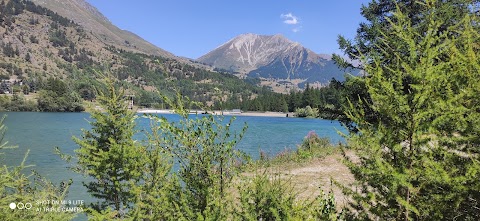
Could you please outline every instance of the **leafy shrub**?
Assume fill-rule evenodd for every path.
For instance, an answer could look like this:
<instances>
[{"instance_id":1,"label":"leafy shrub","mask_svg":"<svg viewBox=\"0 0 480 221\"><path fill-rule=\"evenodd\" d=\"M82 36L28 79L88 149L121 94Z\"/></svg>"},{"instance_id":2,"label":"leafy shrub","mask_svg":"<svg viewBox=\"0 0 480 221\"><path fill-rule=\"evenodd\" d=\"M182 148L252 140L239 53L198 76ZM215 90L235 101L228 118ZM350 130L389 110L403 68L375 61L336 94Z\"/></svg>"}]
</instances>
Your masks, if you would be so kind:
<instances>
[{"instance_id":1,"label":"leafy shrub","mask_svg":"<svg viewBox=\"0 0 480 221\"><path fill-rule=\"evenodd\" d=\"M295 194L293 194L293 188L289 182L283 180L278 176L270 177L264 172L263 174L259 174L252 178L248 178L239 185L240 201L240 206L236 209L236 214L240 220L285 220L293 216L295 205Z\"/></svg>"},{"instance_id":2,"label":"leafy shrub","mask_svg":"<svg viewBox=\"0 0 480 221\"><path fill-rule=\"evenodd\" d=\"M298 117L302 117L315 118L319 116L319 112L318 108L312 108L309 106L304 107L306 108L297 108L295 111L294 116Z\"/></svg>"},{"instance_id":3,"label":"leafy shrub","mask_svg":"<svg viewBox=\"0 0 480 221\"><path fill-rule=\"evenodd\" d=\"M325 148L329 146L330 146L330 142L329 138L325 137L320 137L314 132L316 131L309 131L307 135L304 139L301 145L301 148L310 150L320 148Z\"/></svg>"},{"instance_id":4,"label":"leafy shrub","mask_svg":"<svg viewBox=\"0 0 480 221\"><path fill-rule=\"evenodd\" d=\"M336 150L338 149L338 148L331 145L330 142L329 138L325 137L320 137L314 132L316 131L310 131L304 139L302 143L298 148L296 152L297 158L299 160L314 158L321 158L331 154Z\"/></svg>"},{"instance_id":5,"label":"leafy shrub","mask_svg":"<svg viewBox=\"0 0 480 221\"><path fill-rule=\"evenodd\" d=\"M80 112L86 110L82 105L82 100L80 96L75 92L71 91L70 93L62 94L58 94L51 90L40 90L38 98L38 108L40 111L53 112Z\"/></svg>"},{"instance_id":6,"label":"leafy shrub","mask_svg":"<svg viewBox=\"0 0 480 221\"><path fill-rule=\"evenodd\" d=\"M9 96L3 95L5 96L0 96L0 111L36 111L38 110L37 105L34 101L28 100L27 101L23 95L14 94L11 98Z\"/></svg>"},{"instance_id":7,"label":"leafy shrub","mask_svg":"<svg viewBox=\"0 0 480 221\"><path fill-rule=\"evenodd\" d=\"M338 211L333 194L332 193L326 194L322 193L312 201L306 200L296 200L296 194L293 189L291 182L288 178L283 178L279 175L268 176L265 170L262 174L258 174L253 177L246 177L238 188L240 196L239 199L240 203L235 209L235 218L238 220L326 220L343 220L343 213Z\"/></svg>"},{"instance_id":8,"label":"leafy shrub","mask_svg":"<svg viewBox=\"0 0 480 221\"><path fill-rule=\"evenodd\" d=\"M314 131L310 131L307 135L303 140L301 144L297 146L297 149L290 149L286 148L272 157L269 157L268 154L263 151L260 151L260 160L253 162L251 166L255 167L260 165L264 166L268 166L281 164L289 162L304 162L307 160L315 158L322 158L324 157L340 151L339 146L335 146L331 144L329 138L325 137L319 137Z\"/></svg>"},{"instance_id":9,"label":"leafy shrub","mask_svg":"<svg viewBox=\"0 0 480 221\"><path fill-rule=\"evenodd\" d=\"M10 111L36 111L37 109L37 105L34 101L30 100L26 100L24 96L22 95L14 94L12 97L11 102L11 106L9 107Z\"/></svg>"}]
</instances>

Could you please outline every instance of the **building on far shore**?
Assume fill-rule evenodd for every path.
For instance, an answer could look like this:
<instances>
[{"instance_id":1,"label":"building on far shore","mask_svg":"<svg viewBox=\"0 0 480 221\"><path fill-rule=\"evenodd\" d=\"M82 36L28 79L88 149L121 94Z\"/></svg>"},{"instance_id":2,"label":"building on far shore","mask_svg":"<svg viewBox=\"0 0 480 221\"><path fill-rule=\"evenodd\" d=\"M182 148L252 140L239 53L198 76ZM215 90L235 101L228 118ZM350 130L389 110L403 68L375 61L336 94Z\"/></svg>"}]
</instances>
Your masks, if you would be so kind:
<instances>
[{"instance_id":1,"label":"building on far shore","mask_svg":"<svg viewBox=\"0 0 480 221\"><path fill-rule=\"evenodd\" d=\"M128 109L132 110L134 106L134 97L136 97L132 94L127 94L129 95L125 95L127 104L128 105Z\"/></svg>"},{"instance_id":2,"label":"building on far shore","mask_svg":"<svg viewBox=\"0 0 480 221\"><path fill-rule=\"evenodd\" d=\"M230 114L241 114L242 113L241 109L232 109L230 112L229 110Z\"/></svg>"}]
</instances>

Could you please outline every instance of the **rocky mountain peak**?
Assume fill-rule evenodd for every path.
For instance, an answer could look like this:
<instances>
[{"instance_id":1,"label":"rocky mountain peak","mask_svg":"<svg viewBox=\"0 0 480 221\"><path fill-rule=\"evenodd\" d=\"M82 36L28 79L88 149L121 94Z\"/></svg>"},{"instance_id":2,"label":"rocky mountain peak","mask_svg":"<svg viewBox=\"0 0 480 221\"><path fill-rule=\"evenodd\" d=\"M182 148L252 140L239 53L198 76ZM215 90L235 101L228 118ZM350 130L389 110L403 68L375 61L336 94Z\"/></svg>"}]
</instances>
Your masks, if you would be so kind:
<instances>
[{"instance_id":1,"label":"rocky mountain peak","mask_svg":"<svg viewBox=\"0 0 480 221\"><path fill-rule=\"evenodd\" d=\"M259 67L267 64L275 59L275 57L287 55L293 51L300 51L304 50L303 46L286 38L282 34L270 35L261 35L250 33L246 33L235 37L211 52L197 59L198 61L223 69L239 72L244 72L246 73ZM312 57L316 55L308 50Z\"/></svg>"},{"instance_id":2,"label":"rocky mountain peak","mask_svg":"<svg viewBox=\"0 0 480 221\"><path fill-rule=\"evenodd\" d=\"M321 84L328 83L332 77L339 79L343 79L343 71L339 70L331 59L331 55L317 54L307 48L303 47L300 43L292 41L280 34L272 35L260 35L251 33L248 33L237 36L208 53L197 59L198 61L212 66L216 68L239 73L243 76L259 77L265 79L273 79L281 81L298 82L317 82Z\"/></svg>"}]
</instances>

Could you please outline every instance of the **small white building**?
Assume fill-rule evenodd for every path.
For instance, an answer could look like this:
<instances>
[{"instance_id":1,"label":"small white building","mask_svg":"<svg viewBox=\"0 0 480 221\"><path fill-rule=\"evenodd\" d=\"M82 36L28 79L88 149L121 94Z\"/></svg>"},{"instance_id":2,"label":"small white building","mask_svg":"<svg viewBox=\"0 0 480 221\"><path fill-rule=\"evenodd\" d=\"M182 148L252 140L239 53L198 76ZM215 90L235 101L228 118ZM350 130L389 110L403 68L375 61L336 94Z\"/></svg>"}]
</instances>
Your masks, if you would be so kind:
<instances>
[{"instance_id":1,"label":"small white building","mask_svg":"<svg viewBox=\"0 0 480 221\"><path fill-rule=\"evenodd\" d=\"M232 109L230 112L230 114L241 114L242 113L241 109Z\"/></svg>"}]
</instances>

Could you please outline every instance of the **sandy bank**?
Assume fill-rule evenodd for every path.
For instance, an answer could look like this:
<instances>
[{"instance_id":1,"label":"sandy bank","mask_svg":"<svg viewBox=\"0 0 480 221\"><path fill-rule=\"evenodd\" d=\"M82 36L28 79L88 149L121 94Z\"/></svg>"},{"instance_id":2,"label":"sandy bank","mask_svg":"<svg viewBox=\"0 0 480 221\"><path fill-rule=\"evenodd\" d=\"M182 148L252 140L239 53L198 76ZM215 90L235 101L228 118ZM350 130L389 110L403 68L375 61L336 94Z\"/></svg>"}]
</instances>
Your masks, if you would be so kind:
<instances>
[{"instance_id":1,"label":"sandy bank","mask_svg":"<svg viewBox=\"0 0 480 221\"><path fill-rule=\"evenodd\" d=\"M215 115L238 116L249 116L268 117L293 117L293 113L273 112L239 112L221 111L218 110L214 111L209 111L208 113ZM136 112L139 113L147 113L166 114L174 114L173 110L161 109L141 109ZM204 112L202 111L191 111L192 114L201 114Z\"/></svg>"},{"instance_id":2,"label":"sandy bank","mask_svg":"<svg viewBox=\"0 0 480 221\"><path fill-rule=\"evenodd\" d=\"M165 114L173 114L173 111L172 110L160 109L140 109L136 111L138 112L136 113L148 113L146 114L150 113Z\"/></svg>"}]
</instances>

